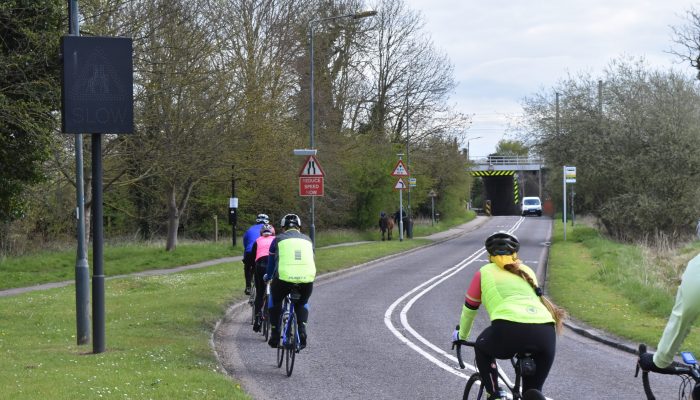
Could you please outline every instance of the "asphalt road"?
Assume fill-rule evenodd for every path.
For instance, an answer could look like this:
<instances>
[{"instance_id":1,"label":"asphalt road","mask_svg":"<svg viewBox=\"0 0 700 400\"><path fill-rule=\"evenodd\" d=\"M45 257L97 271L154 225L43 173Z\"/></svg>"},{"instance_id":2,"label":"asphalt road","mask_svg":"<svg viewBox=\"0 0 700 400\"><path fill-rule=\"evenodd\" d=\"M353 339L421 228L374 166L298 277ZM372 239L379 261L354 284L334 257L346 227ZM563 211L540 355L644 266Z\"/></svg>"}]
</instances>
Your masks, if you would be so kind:
<instances>
[{"instance_id":1,"label":"asphalt road","mask_svg":"<svg viewBox=\"0 0 700 400\"><path fill-rule=\"evenodd\" d=\"M233 305L216 330L213 339L219 361L229 374L241 381L246 391L255 399L459 399L471 370L459 370L450 346L450 334L458 322L465 291L472 274L487 261L482 245L485 237L496 230L511 230L521 239L520 258L544 279L546 255L552 220L535 217L490 217L484 224L455 238L317 281L310 303L309 346L297 355L293 376L289 378L275 364L276 352L264 343L262 336L253 332L249 323L249 306ZM635 356L579 335L569 330L559 337L555 363L543 390L549 399L644 399L640 378L634 379ZM654 387L657 392L676 396L679 378L654 376ZM472 339L489 323L485 310L481 310L472 331ZM471 350L465 349L465 361L474 360ZM505 360L499 364L508 370Z\"/></svg>"}]
</instances>

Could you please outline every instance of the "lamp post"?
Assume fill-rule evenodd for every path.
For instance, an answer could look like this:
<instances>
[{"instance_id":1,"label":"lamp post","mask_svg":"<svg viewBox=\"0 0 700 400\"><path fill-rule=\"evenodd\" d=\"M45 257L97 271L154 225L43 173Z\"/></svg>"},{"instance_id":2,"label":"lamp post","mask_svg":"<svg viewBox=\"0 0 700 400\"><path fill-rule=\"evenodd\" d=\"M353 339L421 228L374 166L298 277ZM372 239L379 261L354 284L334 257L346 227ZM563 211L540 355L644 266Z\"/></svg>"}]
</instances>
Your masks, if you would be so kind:
<instances>
[{"instance_id":1,"label":"lamp post","mask_svg":"<svg viewBox=\"0 0 700 400\"><path fill-rule=\"evenodd\" d=\"M314 136L315 132L314 93L314 46L313 42L314 34L314 25L323 22L347 18L358 19L364 18L376 15L378 11L361 11L363 12L354 13L311 20L308 24L309 31L310 53L310 131L310 149L315 149L315 140ZM312 243L314 249L315 247L315 196L312 196L311 201L311 213L310 236Z\"/></svg>"},{"instance_id":2,"label":"lamp post","mask_svg":"<svg viewBox=\"0 0 700 400\"><path fill-rule=\"evenodd\" d=\"M483 137L474 137L476 138L471 138L467 140L467 161L470 162L470 141L482 138Z\"/></svg>"}]
</instances>

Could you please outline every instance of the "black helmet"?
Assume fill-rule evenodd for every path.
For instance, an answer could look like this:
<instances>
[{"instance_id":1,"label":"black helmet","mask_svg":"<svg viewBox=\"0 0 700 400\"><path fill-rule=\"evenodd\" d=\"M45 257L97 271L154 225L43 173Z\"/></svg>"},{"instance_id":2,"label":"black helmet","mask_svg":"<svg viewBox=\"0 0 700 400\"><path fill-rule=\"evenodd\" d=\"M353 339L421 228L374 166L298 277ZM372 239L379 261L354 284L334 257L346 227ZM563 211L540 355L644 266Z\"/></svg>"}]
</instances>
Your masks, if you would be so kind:
<instances>
[{"instance_id":1,"label":"black helmet","mask_svg":"<svg viewBox=\"0 0 700 400\"><path fill-rule=\"evenodd\" d=\"M507 255L515 253L519 250L520 246L517 237L504 231L500 231L494 233L486 239L485 244L486 249L490 255Z\"/></svg>"},{"instance_id":2,"label":"black helmet","mask_svg":"<svg viewBox=\"0 0 700 400\"><path fill-rule=\"evenodd\" d=\"M301 226L301 221L297 214L286 214L282 219L280 225L286 229L293 227L300 228Z\"/></svg>"},{"instance_id":3,"label":"black helmet","mask_svg":"<svg viewBox=\"0 0 700 400\"><path fill-rule=\"evenodd\" d=\"M261 213L257 215L256 219L256 223L261 224L259 223L265 224L269 223L269 218L267 214Z\"/></svg>"}]
</instances>

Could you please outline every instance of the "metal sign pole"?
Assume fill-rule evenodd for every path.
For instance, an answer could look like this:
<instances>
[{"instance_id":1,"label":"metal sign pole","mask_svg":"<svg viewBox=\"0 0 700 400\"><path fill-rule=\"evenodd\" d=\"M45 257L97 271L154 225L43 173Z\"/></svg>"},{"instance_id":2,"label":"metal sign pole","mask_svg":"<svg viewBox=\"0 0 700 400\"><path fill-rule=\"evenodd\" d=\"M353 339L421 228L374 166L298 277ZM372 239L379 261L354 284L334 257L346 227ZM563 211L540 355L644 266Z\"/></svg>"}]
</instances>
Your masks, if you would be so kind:
<instances>
[{"instance_id":1,"label":"metal sign pole","mask_svg":"<svg viewBox=\"0 0 700 400\"><path fill-rule=\"evenodd\" d=\"M566 236L567 214L567 209L566 205L567 201L566 178L566 172L567 168L565 165L563 168L563 238L565 242L567 240Z\"/></svg>"},{"instance_id":2,"label":"metal sign pole","mask_svg":"<svg viewBox=\"0 0 700 400\"><path fill-rule=\"evenodd\" d=\"M77 344L81 345L89 343L90 338L89 297L89 266L85 244L86 240L85 227L85 211L83 165L83 138L82 134L75 134L76 179L77 215L78 219L77 228L77 254L75 270L76 302L76 310ZM78 0L71 0L69 4L70 10L70 34L76 36L80 35L79 29L78 4Z\"/></svg>"}]
</instances>

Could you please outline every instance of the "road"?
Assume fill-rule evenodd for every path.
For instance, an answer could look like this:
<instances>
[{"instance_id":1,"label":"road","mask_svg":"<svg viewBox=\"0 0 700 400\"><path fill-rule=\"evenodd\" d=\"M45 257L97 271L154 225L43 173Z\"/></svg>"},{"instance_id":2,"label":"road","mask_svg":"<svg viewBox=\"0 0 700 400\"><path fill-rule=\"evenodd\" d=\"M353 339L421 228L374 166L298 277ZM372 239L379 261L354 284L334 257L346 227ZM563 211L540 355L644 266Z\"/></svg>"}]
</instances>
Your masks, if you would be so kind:
<instances>
[{"instance_id":1,"label":"road","mask_svg":"<svg viewBox=\"0 0 700 400\"><path fill-rule=\"evenodd\" d=\"M521 240L520 258L543 278L551 220L537 217L524 218L512 216L491 218L479 228L455 238L407 253L317 282L312 296L308 332L310 345L297 356L293 375L289 378L275 366L275 351L267 346L260 335L253 332L249 323L249 307L233 306L216 330L214 344L221 363L230 375L241 381L247 392L256 399L308 398L313 399L460 399L470 370L459 370L450 346L450 335L458 321L465 290L473 273L487 261L482 242L487 235L497 230L512 230ZM567 331L558 340L556 361L543 390L549 399L642 399L641 378L634 379L635 356ZM677 393L678 377L654 377L654 387L661 393ZM489 323L485 310L480 310L472 332L472 338ZM465 361L473 361L471 350L465 348Z\"/></svg>"}]
</instances>

